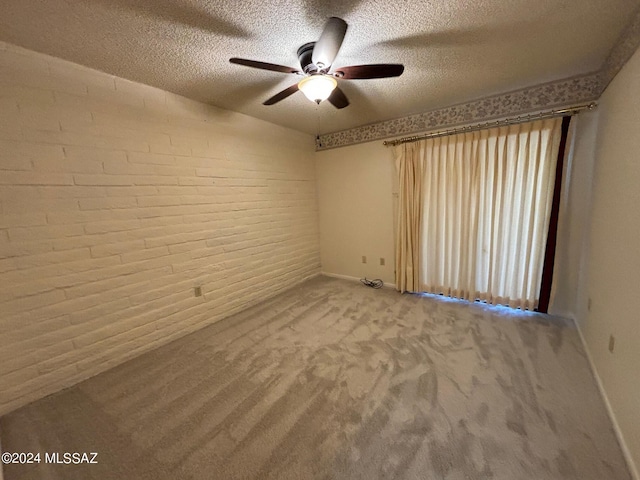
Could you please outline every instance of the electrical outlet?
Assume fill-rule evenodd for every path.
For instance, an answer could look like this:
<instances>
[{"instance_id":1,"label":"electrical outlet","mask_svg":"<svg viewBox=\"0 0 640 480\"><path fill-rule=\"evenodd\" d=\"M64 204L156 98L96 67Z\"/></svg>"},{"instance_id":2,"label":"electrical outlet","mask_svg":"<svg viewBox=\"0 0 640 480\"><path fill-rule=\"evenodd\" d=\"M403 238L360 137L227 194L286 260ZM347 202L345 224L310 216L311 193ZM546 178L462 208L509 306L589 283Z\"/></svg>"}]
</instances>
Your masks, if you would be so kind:
<instances>
[{"instance_id":1,"label":"electrical outlet","mask_svg":"<svg viewBox=\"0 0 640 480\"><path fill-rule=\"evenodd\" d=\"M588 311L591 311L592 304L592 300L590 296L588 299L588 303L587 307Z\"/></svg>"},{"instance_id":2,"label":"electrical outlet","mask_svg":"<svg viewBox=\"0 0 640 480\"><path fill-rule=\"evenodd\" d=\"M382 258L381 256L380 261L380 265L383 266L385 265L385 258Z\"/></svg>"},{"instance_id":3,"label":"electrical outlet","mask_svg":"<svg viewBox=\"0 0 640 480\"><path fill-rule=\"evenodd\" d=\"M615 345L615 337L612 335L610 335L608 348L611 353L615 352L614 351Z\"/></svg>"},{"instance_id":4,"label":"electrical outlet","mask_svg":"<svg viewBox=\"0 0 640 480\"><path fill-rule=\"evenodd\" d=\"M366 256L362 256L362 263L365 264L367 263L367 259Z\"/></svg>"},{"instance_id":5,"label":"electrical outlet","mask_svg":"<svg viewBox=\"0 0 640 480\"><path fill-rule=\"evenodd\" d=\"M194 296L198 297L202 296L202 290L201 286L197 286L195 287L194 288Z\"/></svg>"}]
</instances>

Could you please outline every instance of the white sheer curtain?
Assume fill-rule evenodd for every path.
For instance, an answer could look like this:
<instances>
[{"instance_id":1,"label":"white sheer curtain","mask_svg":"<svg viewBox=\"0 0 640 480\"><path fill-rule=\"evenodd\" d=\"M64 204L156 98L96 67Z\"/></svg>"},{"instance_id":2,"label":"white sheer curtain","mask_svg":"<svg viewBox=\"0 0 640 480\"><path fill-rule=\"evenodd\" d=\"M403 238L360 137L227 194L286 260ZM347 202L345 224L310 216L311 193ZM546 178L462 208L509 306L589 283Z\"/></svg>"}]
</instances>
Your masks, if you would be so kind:
<instances>
[{"instance_id":1,"label":"white sheer curtain","mask_svg":"<svg viewBox=\"0 0 640 480\"><path fill-rule=\"evenodd\" d=\"M553 193L557 156L561 135L561 117L485 130L424 140L414 145L423 155L423 178L421 184L423 206L420 224L420 259L419 268L420 288L412 290L443 294L470 300L480 299L495 304L504 304L525 309L533 309L537 307ZM401 201L399 217L403 215Z\"/></svg>"}]
</instances>

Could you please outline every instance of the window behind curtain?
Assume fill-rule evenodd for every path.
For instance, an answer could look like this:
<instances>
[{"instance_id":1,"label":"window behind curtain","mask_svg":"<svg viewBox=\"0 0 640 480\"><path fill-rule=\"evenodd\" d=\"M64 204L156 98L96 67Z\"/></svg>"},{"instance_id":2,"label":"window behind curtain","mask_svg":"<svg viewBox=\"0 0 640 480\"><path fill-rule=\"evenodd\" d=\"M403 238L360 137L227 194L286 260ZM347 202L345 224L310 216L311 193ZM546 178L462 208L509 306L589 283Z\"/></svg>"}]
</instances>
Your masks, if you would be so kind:
<instances>
[{"instance_id":1,"label":"window behind curtain","mask_svg":"<svg viewBox=\"0 0 640 480\"><path fill-rule=\"evenodd\" d=\"M422 173L421 186L423 202L421 213L419 282L422 291L472 300L478 299L493 303L528 309L537 308L553 192L558 149L560 143L562 118L554 118L521 124L423 140L412 150L420 159Z\"/></svg>"}]
</instances>

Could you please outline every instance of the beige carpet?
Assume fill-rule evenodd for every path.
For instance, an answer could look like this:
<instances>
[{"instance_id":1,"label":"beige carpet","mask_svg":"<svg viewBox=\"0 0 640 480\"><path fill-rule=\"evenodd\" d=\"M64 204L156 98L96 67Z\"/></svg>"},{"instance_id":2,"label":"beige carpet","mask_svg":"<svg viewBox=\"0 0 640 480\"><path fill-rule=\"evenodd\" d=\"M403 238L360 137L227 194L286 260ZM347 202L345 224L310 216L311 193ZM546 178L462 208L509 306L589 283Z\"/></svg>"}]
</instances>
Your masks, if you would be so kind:
<instances>
[{"instance_id":1,"label":"beige carpet","mask_svg":"<svg viewBox=\"0 0 640 480\"><path fill-rule=\"evenodd\" d=\"M428 297L401 294L388 289L373 290L356 283L319 277L264 303L68 389L27 406L1 418L3 450L13 452L98 452L97 465L44 464L5 467L5 480L167 479L448 479L533 479L626 480L631 479L573 324L540 315Z\"/></svg>"}]
</instances>

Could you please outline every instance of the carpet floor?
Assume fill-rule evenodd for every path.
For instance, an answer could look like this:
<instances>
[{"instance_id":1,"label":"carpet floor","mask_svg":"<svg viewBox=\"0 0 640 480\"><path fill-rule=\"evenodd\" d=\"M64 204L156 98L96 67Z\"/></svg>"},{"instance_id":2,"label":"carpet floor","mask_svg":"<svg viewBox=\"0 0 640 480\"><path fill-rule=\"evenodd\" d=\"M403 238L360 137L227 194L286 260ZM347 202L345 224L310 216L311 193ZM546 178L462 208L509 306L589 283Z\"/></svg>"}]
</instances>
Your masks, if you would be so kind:
<instances>
[{"instance_id":1,"label":"carpet floor","mask_svg":"<svg viewBox=\"0 0 640 480\"><path fill-rule=\"evenodd\" d=\"M87 480L306 479L382 479L627 480L631 478L573 323L544 315L449 300L439 297L400 294L390 289L374 290L353 282L318 276L272 299L58 393L28 405L0 419L3 452L41 452L41 464L5 466L5 479ZM44 453L97 452L97 464L68 465L44 462Z\"/></svg>"}]
</instances>

